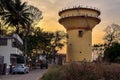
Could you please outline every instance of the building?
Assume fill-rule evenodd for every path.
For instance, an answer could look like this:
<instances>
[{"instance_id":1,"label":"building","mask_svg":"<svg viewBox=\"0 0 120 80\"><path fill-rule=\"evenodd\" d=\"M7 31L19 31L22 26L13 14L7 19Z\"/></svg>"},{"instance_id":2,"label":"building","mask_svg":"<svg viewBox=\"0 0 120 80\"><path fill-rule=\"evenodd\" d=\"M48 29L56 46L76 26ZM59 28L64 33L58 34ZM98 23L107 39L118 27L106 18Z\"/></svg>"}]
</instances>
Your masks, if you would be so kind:
<instances>
[{"instance_id":1,"label":"building","mask_svg":"<svg viewBox=\"0 0 120 80\"><path fill-rule=\"evenodd\" d=\"M100 12L98 9L89 7L80 7L82 6L75 7L74 5L74 7L66 9L63 10L59 12L60 20L59 18L59 23L65 27L67 31L68 37L67 42L68 40L67 48L67 52L66 59L67 57L67 62L76 61L81 61L85 60L87 61L91 61L92 57L92 30L96 25L100 23L101 19L99 18Z\"/></svg>"},{"instance_id":2,"label":"building","mask_svg":"<svg viewBox=\"0 0 120 80\"><path fill-rule=\"evenodd\" d=\"M7 36L3 37L0 38L0 64L6 64L6 68L8 69L10 65L14 65L18 63L24 63L24 57L22 56L23 54L23 50L22 52L23 46L23 42L21 38L16 34L12 34L11 36Z\"/></svg>"},{"instance_id":3,"label":"building","mask_svg":"<svg viewBox=\"0 0 120 80\"><path fill-rule=\"evenodd\" d=\"M104 46L100 46L96 47L92 47L92 61L95 62L93 61L98 62L96 61L101 62L103 57L104 57L104 50L105 52Z\"/></svg>"}]
</instances>

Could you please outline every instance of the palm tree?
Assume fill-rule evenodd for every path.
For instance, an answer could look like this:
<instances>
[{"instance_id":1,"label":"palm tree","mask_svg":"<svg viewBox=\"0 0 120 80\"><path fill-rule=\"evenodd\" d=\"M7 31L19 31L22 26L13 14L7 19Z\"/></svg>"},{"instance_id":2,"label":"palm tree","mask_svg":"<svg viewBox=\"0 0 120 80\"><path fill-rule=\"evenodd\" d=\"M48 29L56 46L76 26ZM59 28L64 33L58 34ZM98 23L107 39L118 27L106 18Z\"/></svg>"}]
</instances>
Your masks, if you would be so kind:
<instances>
[{"instance_id":1,"label":"palm tree","mask_svg":"<svg viewBox=\"0 0 120 80\"><path fill-rule=\"evenodd\" d=\"M0 0L0 11L3 10L3 0Z\"/></svg>"},{"instance_id":2,"label":"palm tree","mask_svg":"<svg viewBox=\"0 0 120 80\"><path fill-rule=\"evenodd\" d=\"M9 3L7 0L6 4L6 8L5 6L6 11L5 9L3 16L2 14L2 18L5 22L5 25L9 25L7 26L10 27L8 26L13 27L16 29L16 33L19 34L19 32L22 28L23 29L25 30L30 28L30 26L29 26L32 22L32 20L30 16L32 16L32 14L28 11L29 9L29 7L27 7L26 2L22 3L21 0L9 0Z\"/></svg>"},{"instance_id":3,"label":"palm tree","mask_svg":"<svg viewBox=\"0 0 120 80\"><path fill-rule=\"evenodd\" d=\"M6 7L6 2L10 2L10 0L0 0L0 12L4 11Z\"/></svg>"}]
</instances>

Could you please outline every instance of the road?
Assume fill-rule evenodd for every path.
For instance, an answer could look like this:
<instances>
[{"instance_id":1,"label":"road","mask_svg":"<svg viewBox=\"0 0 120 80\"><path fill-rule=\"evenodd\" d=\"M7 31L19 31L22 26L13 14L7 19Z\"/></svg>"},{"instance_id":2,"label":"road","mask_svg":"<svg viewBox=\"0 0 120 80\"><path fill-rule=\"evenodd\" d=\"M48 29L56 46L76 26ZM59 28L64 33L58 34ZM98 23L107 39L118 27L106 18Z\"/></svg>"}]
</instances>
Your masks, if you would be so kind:
<instances>
[{"instance_id":1,"label":"road","mask_svg":"<svg viewBox=\"0 0 120 80\"><path fill-rule=\"evenodd\" d=\"M27 74L20 74L10 75L6 75L0 76L0 80L39 80L40 76L41 78L42 76L47 70L48 69L36 69L31 71Z\"/></svg>"}]
</instances>

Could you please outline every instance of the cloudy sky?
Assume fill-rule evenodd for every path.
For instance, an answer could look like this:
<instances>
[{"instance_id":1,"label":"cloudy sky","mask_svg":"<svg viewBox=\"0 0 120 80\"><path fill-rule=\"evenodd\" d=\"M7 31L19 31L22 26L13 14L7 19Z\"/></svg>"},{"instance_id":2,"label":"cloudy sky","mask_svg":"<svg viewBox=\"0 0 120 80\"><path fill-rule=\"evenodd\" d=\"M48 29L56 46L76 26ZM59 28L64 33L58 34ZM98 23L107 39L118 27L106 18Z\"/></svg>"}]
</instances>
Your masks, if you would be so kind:
<instances>
[{"instance_id":1,"label":"cloudy sky","mask_svg":"<svg viewBox=\"0 0 120 80\"><path fill-rule=\"evenodd\" d=\"M119 24L120 26L120 0L21 0L24 1L29 2L27 3L35 6L39 8L43 13L43 20L40 21L40 24L43 29L44 27L44 30L51 31L61 30L65 30L63 26L58 23L58 19L59 19L58 13L61 9L71 7L77 5L87 6L98 7L96 8L100 9L101 13L100 18L101 16L101 23L96 26L93 30L93 41L92 39L93 44L98 43L103 43L103 40L102 39L104 34L103 30L109 25L113 23Z\"/></svg>"}]
</instances>

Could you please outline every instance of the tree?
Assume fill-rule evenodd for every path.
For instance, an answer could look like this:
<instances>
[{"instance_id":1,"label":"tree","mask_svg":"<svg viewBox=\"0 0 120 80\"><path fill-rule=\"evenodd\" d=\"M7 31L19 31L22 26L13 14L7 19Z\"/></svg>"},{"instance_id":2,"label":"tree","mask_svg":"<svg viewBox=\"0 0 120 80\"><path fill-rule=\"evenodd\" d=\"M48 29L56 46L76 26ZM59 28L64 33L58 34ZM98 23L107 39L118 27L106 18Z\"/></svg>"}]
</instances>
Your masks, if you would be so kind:
<instances>
[{"instance_id":1,"label":"tree","mask_svg":"<svg viewBox=\"0 0 120 80\"><path fill-rule=\"evenodd\" d=\"M1 0L0 5L0 6L3 11L0 12L1 19L3 20L5 25L7 25L7 26L15 29L15 33L16 33L23 39L24 45L24 55L28 54L27 53L27 37L29 34L31 30L31 27L32 29L33 25L32 26L33 22L35 22L35 20L40 20L41 18L42 12L37 8L33 6L29 5L28 6L26 2L23 2L22 4L21 0Z\"/></svg>"},{"instance_id":2,"label":"tree","mask_svg":"<svg viewBox=\"0 0 120 80\"><path fill-rule=\"evenodd\" d=\"M105 41L105 45L104 58L103 59L110 62L114 62L117 57L119 56L119 52L120 46L119 47L120 33L120 26L117 24L111 24L110 26L106 27L105 31L104 29L105 33L104 40Z\"/></svg>"},{"instance_id":3,"label":"tree","mask_svg":"<svg viewBox=\"0 0 120 80\"><path fill-rule=\"evenodd\" d=\"M47 57L47 59L54 58L55 58L55 52L56 54L58 50L61 49L62 49L62 48L65 44L64 38L65 40L66 34L64 32L60 31L54 32L56 33L49 32L45 32L38 27L39 28L33 28L33 33L32 31L31 35L28 36L28 43L30 44L27 45L28 49L28 54L27 54L29 58L30 56L31 60L33 58L33 54L34 52L34 57L36 60L37 56L37 55L42 54L46 55Z\"/></svg>"},{"instance_id":4,"label":"tree","mask_svg":"<svg viewBox=\"0 0 120 80\"><path fill-rule=\"evenodd\" d=\"M105 28L107 29L104 30L105 32L104 40L106 44L106 47L110 47L111 46L113 42L118 42L120 39L120 26L117 24L113 24L111 25Z\"/></svg>"},{"instance_id":5,"label":"tree","mask_svg":"<svg viewBox=\"0 0 120 80\"><path fill-rule=\"evenodd\" d=\"M29 57L31 60L35 60L32 62L36 61L37 58L39 54L39 52L43 52L43 45L44 47L43 40L44 40L43 37L44 31L38 27L37 28L33 28L33 29L30 35L28 35L27 42L28 43L30 44L27 44L27 54L26 54L28 59Z\"/></svg>"},{"instance_id":6,"label":"tree","mask_svg":"<svg viewBox=\"0 0 120 80\"><path fill-rule=\"evenodd\" d=\"M7 34L7 32L3 27L3 25L0 21L0 37L6 34Z\"/></svg>"},{"instance_id":7,"label":"tree","mask_svg":"<svg viewBox=\"0 0 120 80\"><path fill-rule=\"evenodd\" d=\"M34 30L33 28L36 26L36 24L38 24L43 17L42 17L42 11L39 10L38 8L31 5L26 6L28 7L28 12L33 15L29 17L32 19L33 22L29 24L29 27L24 30L24 29L21 32L20 34L23 35L23 39L26 38L28 34L29 35L32 32L32 29ZM24 35L23 34L24 33ZM25 36L24 36L25 35Z\"/></svg>"},{"instance_id":8,"label":"tree","mask_svg":"<svg viewBox=\"0 0 120 80\"><path fill-rule=\"evenodd\" d=\"M19 34L19 32L21 29L25 29L26 30L29 26L31 22L32 24L32 20L30 16L32 16L32 14L28 12L28 8L26 2L23 3L19 0L9 0L9 3L7 0L6 3L5 9L7 9L3 12L2 17L3 21L4 19L5 25L8 25L10 27L14 27L16 29L16 33Z\"/></svg>"},{"instance_id":9,"label":"tree","mask_svg":"<svg viewBox=\"0 0 120 80\"><path fill-rule=\"evenodd\" d=\"M115 62L116 59L120 57L120 44L116 42L112 43L112 45L110 47L106 48L105 52L104 53L104 58L102 58L106 61L111 62Z\"/></svg>"},{"instance_id":10,"label":"tree","mask_svg":"<svg viewBox=\"0 0 120 80\"><path fill-rule=\"evenodd\" d=\"M21 29L20 35L22 38L24 42L24 48L25 50L24 51L26 56L29 51L29 49L28 48L29 46L28 46L28 35L30 37L29 35L32 33L32 30L34 32L34 28L38 22L37 21L40 21L42 19L42 11L40 11L37 7L34 7L35 6L29 5L27 6L27 12L29 12L31 14L29 17L32 19L32 23L29 23L28 26L27 25L25 29ZM38 30L41 30L37 28ZM35 29L36 30L36 29ZM37 44L36 44L37 45ZM37 47L37 46L36 47Z\"/></svg>"},{"instance_id":11,"label":"tree","mask_svg":"<svg viewBox=\"0 0 120 80\"><path fill-rule=\"evenodd\" d=\"M1 20L1 16L3 16L5 13L4 12L6 8L6 6L7 0L0 0L0 20ZM1 21L0 22L0 36L4 36L2 35L6 34L6 30L2 28L6 26L3 25L3 22ZM8 1L9 3L9 0Z\"/></svg>"},{"instance_id":12,"label":"tree","mask_svg":"<svg viewBox=\"0 0 120 80\"><path fill-rule=\"evenodd\" d=\"M0 0L0 11L3 11L4 9L4 0Z\"/></svg>"},{"instance_id":13,"label":"tree","mask_svg":"<svg viewBox=\"0 0 120 80\"><path fill-rule=\"evenodd\" d=\"M44 42L45 42L47 47L44 47L47 49L44 51L48 51L46 53L48 56L48 58L53 58L55 63L55 58L56 54L59 50L63 48L66 42L65 41L66 37L66 33L62 31L57 31L54 33L50 33L45 36L49 35L48 36Z\"/></svg>"},{"instance_id":14,"label":"tree","mask_svg":"<svg viewBox=\"0 0 120 80\"><path fill-rule=\"evenodd\" d=\"M1 16L6 9L8 4L7 3L12 1L10 0L0 0L0 14Z\"/></svg>"},{"instance_id":15,"label":"tree","mask_svg":"<svg viewBox=\"0 0 120 80\"><path fill-rule=\"evenodd\" d=\"M60 50L61 49L62 49L66 42L65 40L66 38L66 33L65 33L62 31L56 31L54 34L51 44L51 52L53 53Z\"/></svg>"},{"instance_id":16,"label":"tree","mask_svg":"<svg viewBox=\"0 0 120 80\"><path fill-rule=\"evenodd\" d=\"M31 5L27 6L29 7L29 12L34 15L30 18L32 18L34 22L37 22L41 20L42 18L43 20L42 11L41 11L36 7Z\"/></svg>"}]
</instances>

